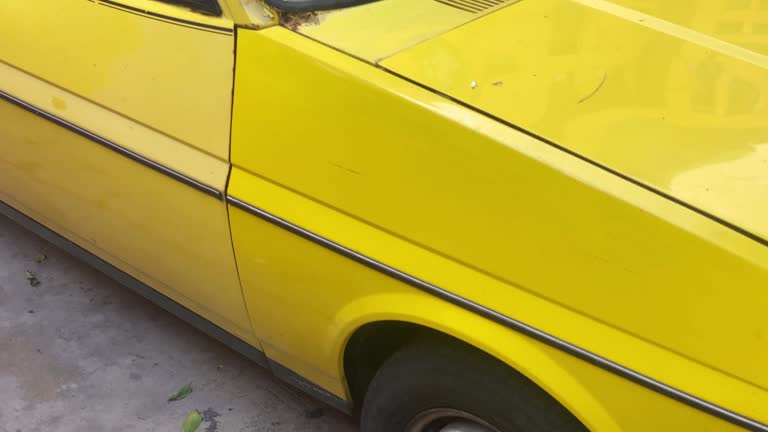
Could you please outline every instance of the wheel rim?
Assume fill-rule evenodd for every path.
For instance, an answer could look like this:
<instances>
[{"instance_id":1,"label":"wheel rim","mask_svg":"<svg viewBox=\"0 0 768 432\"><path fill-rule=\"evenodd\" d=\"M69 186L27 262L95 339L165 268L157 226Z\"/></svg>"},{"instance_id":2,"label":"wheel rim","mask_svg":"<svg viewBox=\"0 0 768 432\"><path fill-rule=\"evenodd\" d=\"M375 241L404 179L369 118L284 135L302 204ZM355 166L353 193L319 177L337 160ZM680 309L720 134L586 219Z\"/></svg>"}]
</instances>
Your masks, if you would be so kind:
<instances>
[{"instance_id":1,"label":"wheel rim","mask_svg":"<svg viewBox=\"0 0 768 432\"><path fill-rule=\"evenodd\" d=\"M447 408L439 408L426 411L413 418L406 427L405 432L500 432L500 431L481 419L471 414L458 410Z\"/></svg>"}]
</instances>

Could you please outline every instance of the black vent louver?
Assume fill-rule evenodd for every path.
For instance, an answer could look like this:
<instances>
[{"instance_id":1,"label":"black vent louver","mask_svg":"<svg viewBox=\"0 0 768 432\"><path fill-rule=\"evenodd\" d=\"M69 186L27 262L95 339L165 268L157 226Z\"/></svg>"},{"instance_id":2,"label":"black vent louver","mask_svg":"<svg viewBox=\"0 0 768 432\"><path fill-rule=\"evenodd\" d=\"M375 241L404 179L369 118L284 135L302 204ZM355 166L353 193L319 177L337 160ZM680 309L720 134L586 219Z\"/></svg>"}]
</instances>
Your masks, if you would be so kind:
<instances>
[{"instance_id":1,"label":"black vent louver","mask_svg":"<svg viewBox=\"0 0 768 432\"><path fill-rule=\"evenodd\" d=\"M479 13L491 8L493 8L511 0L434 0L440 3L471 13Z\"/></svg>"}]
</instances>

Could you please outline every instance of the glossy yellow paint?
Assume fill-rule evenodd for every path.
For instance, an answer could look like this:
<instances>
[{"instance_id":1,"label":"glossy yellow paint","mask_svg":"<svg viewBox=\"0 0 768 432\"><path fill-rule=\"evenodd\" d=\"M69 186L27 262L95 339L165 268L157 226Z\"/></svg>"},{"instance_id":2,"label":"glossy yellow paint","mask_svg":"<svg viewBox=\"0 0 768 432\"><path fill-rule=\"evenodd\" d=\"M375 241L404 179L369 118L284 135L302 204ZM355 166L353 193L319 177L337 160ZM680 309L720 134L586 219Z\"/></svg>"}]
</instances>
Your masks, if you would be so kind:
<instances>
[{"instance_id":1,"label":"glossy yellow paint","mask_svg":"<svg viewBox=\"0 0 768 432\"><path fill-rule=\"evenodd\" d=\"M230 194L329 239L692 394L764 422L768 420L768 393L765 389L766 329L762 314L768 304L768 251L765 247L693 211L466 108L282 28L238 32L238 56ZM340 257L231 208L232 228L246 301L267 354L338 395L345 395L340 363L341 347L354 329L367 322L395 319L418 322L457 336L492 353L530 376L595 430L727 430L723 422L631 384L616 385L617 378L491 324ZM265 64L264 58L281 58L280 62ZM529 354L516 356L519 344ZM654 418L639 413L655 412Z\"/></svg>"},{"instance_id":2,"label":"glossy yellow paint","mask_svg":"<svg viewBox=\"0 0 768 432\"><path fill-rule=\"evenodd\" d=\"M268 6L262 0L222 0L218 2L227 16L231 16L236 25L243 27L258 29L267 27L277 25L279 18L279 14Z\"/></svg>"},{"instance_id":3,"label":"glossy yellow paint","mask_svg":"<svg viewBox=\"0 0 768 432\"><path fill-rule=\"evenodd\" d=\"M141 123L224 160L228 157L234 38L232 33L221 33L177 24L113 7L109 4L80 0L42 0L33 2L5 1L0 4L0 40L13 42L0 44L0 60L126 117ZM148 11L232 30L232 19L209 17L152 0L123 0L122 4Z\"/></svg>"},{"instance_id":4,"label":"glossy yellow paint","mask_svg":"<svg viewBox=\"0 0 768 432\"><path fill-rule=\"evenodd\" d=\"M307 20L295 29L300 33L334 47L352 55L373 63L414 45L432 38L484 15L516 3L519 0L510 0L479 13L473 13L447 6L434 0L387 0L367 4L357 7L316 13L316 19Z\"/></svg>"},{"instance_id":5,"label":"glossy yellow paint","mask_svg":"<svg viewBox=\"0 0 768 432\"><path fill-rule=\"evenodd\" d=\"M228 162L211 156L203 151L179 141L142 124L119 115L84 98L75 95L68 91L52 85L32 75L23 72L5 63L0 63L0 90L7 92L46 112L53 114L73 124L86 127L88 131L117 143L127 149L221 191L225 191Z\"/></svg>"},{"instance_id":6,"label":"glossy yellow paint","mask_svg":"<svg viewBox=\"0 0 768 432\"><path fill-rule=\"evenodd\" d=\"M638 386L465 310L403 284L231 206L230 213L244 289L255 328L261 329L262 346L270 358L288 367L340 397L348 397L341 355L348 339L355 330L371 322L397 320L435 329L470 343L504 361L531 379L555 397L593 431L735 431L741 429ZM234 170L232 194L259 203L266 209L304 225L340 234L335 239L355 246L376 245L362 250L385 251L390 257L403 257L391 264L407 263L432 267L431 275L442 272L435 282L455 280L449 289L469 281L479 288L493 287L496 282L365 224L243 171ZM730 395L741 393L726 379L719 379L684 360L670 356L653 347L641 348L642 344L572 315L561 318L573 327L573 334L587 333L607 344L630 345L647 362L660 362L672 373L684 373L693 381L702 379L710 386ZM559 316L563 311L529 296L512 293L522 309L533 309L535 313ZM758 409L766 401L764 396L757 401L743 400Z\"/></svg>"},{"instance_id":7,"label":"glossy yellow paint","mask_svg":"<svg viewBox=\"0 0 768 432\"><path fill-rule=\"evenodd\" d=\"M229 89L232 79L234 37L159 21L150 17L79 0L26 3L14 2L0 4L0 28L5 42L0 47L0 90L74 125L223 193L229 171L228 158ZM244 304L229 236L228 215L224 203L40 117L0 99L0 199L240 337L258 347ZM199 132L201 136L190 139L200 145L189 144L174 136ZM71 27L90 29L88 35L67 31ZM154 11L171 13L167 5L159 5ZM51 22L54 18L68 21L68 27ZM39 26L28 25L36 14ZM220 59L221 64L209 65L209 59ZM134 7L143 2L125 1ZM30 54L45 51L45 56Z\"/></svg>"},{"instance_id":8,"label":"glossy yellow paint","mask_svg":"<svg viewBox=\"0 0 768 432\"><path fill-rule=\"evenodd\" d=\"M768 54L768 3L755 1L622 1L628 5L639 5L651 15L604 0L546 0L525 2L473 22L384 61L383 66L558 143L578 153L691 204L768 240ZM761 385L768 386L768 375L762 375Z\"/></svg>"},{"instance_id":9,"label":"glossy yellow paint","mask_svg":"<svg viewBox=\"0 0 768 432\"><path fill-rule=\"evenodd\" d=\"M736 0L700 1L693 4L689 1L678 1L674 2L659 0L610 0L614 5L606 8L618 10L622 6L649 16L682 26L703 34L746 49L764 56L768 55L768 2L757 0L740 1ZM605 3L599 3L593 0L586 0L585 3L605 8Z\"/></svg>"},{"instance_id":10,"label":"glossy yellow paint","mask_svg":"<svg viewBox=\"0 0 768 432\"><path fill-rule=\"evenodd\" d=\"M227 193L337 243L693 395L768 424L768 325L762 315L768 307L768 248L700 214L425 88L430 87L536 132L676 196L758 232L763 231L765 171L760 165L765 139L765 53L758 38L740 38L710 23L713 16L727 12L701 0L694 9L630 0L529 0L473 15L427 0L389 0L323 14L294 30L275 26L275 15L256 0L225 0L220 18L149 0L119 0L119 5L83 0L0 3L0 40L14 42L0 45L0 90L223 194ZM344 346L355 331L368 323L394 320L410 322L455 336L506 362L549 392L593 431L730 431L738 428L361 265L254 216L5 101L0 101L0 199L205 317L341 399L349 398L343 362ZM229 137L235 23L239 28L231 148ZM370 64L375 63L423 83L424 88ZM684 57L694 79L688 80L676 58ZM759 37L761 20L743 26ZM749 21L741 12L722 25ZM739 2L716 3L729 11ZM753 213L738 208L751 200Z\"/></svg>"},{"instance_id":11,"label":"glossy yellow paint","mask_svg":"<svg viewBox=\"0 0 768 432\"><path fill-rule=\"evenodd\" d=\"M223 0L219 2L223 12L222 16L216 16L200 13L192 9L186 7L157 0L110 0L111 4L100 0L84 0L89 2L100 3L107 6L120 7L125 6L134 10L145 11L151 12L153 18L162 20L168 23L177 24L171 19L175 18L189 22L188 26L201 25L219 27L223 29L233 29L233 16L238 10L227 6L233 0ZM39 7L38 13L47 14L44 6ZM159 18L158 15L168 17L168 19ZM70 0L69 7L73 4Z\"/></svg>"}]
</instances>

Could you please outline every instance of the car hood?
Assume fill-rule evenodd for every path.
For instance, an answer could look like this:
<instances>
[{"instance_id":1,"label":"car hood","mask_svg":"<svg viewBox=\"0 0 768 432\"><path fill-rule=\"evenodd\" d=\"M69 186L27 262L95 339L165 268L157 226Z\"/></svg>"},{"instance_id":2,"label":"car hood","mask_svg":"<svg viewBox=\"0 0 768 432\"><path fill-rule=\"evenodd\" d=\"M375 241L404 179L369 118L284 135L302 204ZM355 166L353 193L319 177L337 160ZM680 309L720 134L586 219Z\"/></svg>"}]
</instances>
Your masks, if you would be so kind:
<instances>
[{"instance_id":1,"label":"car hood","mask_svg":"<svg viewBox=\"0 0 768 432\"><path fill-rule=\"evenodd\" d=\"M294 15L284 15L281 24L308 37L316 40L370 63L376 63L399 52L477 19L517 3L521 0L383 0L356 7Z\"/></svg>"},{"instance_id":2,"label":"car hood","mask_svg":"<svg viewBox=\"0 0 768 432\"><path fill-rule=\"evenodd\" d=\"M768 238L768 3L729 0L672 2L664 0L523 0L460 26L382 60L380 65L412 80L541 137L671 197L695 207L761 241Z\"/></svg>"}]
</instances>

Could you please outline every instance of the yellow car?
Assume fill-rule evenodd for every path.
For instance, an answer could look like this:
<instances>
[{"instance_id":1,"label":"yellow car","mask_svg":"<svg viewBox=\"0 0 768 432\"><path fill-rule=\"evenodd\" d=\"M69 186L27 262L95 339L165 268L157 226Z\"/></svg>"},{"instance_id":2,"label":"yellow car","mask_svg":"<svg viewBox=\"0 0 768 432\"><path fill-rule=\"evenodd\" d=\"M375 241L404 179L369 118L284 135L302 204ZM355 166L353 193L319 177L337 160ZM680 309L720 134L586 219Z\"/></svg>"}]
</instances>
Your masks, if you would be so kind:
<instances>
[{"instance_id":1,"label":"yellow car","mask_svg":"<svg viewBox=\"0 0 768 432\"><path fill-rule=\"evenodd\" d=\"M756 0L8 0L0 2L0 196L3 212L225 342L294 385L359 418L363 432L680 431L768 430L768 1Z\"/></svg>"}]
</instances>

